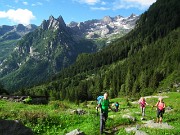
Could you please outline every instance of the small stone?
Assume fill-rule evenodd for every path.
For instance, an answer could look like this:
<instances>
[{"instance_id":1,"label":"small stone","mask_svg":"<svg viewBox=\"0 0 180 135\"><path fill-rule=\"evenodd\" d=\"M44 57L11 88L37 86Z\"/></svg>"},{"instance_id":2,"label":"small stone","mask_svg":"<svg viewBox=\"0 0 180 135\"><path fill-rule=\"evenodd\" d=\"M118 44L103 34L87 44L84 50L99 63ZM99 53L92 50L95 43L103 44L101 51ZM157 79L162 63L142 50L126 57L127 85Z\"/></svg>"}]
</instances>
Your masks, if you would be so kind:
<instances>
[{"instance_id":1,"label":"small stone","mask_svg":"<svg viewBox=\"0 0 180 135\"><path fill-rule=\"evenodd\" d=\"M66 134L67 135L85 135L84 132L83 132L78 129L76 129Z\"/></svg>"}]
</instances>

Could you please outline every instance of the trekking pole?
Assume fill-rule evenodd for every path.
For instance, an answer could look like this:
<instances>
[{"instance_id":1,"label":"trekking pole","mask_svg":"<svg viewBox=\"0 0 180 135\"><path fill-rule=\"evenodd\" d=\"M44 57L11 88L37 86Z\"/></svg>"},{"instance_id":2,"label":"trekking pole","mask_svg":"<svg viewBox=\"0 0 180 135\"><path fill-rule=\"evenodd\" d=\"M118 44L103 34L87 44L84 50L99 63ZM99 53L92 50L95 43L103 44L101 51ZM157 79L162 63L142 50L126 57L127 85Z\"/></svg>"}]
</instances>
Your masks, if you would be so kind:
<instances>
[{"instance_id":1,"label":"trekking pole","mask_svg":"<svg viewBox=\"0 0 180 135\"><path fill-rule=\"evenodd\" d=\"M98 117L98 107L96 107L96 114Z\"/></svg>"}]
</instances>

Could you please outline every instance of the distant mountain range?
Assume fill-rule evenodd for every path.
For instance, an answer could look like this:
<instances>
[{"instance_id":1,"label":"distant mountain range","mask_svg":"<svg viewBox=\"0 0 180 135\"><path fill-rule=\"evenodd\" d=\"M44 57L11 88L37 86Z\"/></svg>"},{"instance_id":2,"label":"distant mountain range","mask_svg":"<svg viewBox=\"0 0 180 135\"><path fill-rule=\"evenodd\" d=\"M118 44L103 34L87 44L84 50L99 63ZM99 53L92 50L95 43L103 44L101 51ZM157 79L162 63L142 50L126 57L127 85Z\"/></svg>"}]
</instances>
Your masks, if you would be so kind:
<instances>
[{"instance_id":1,"label":"distant mountain range","mask_svg":"<svg viewBox=\"0 0 180 135\"><path fill-rule=\"evenodd\" d=\"M180 0L158 0L153 4L152 4L148 10L143 13L137 23L136 27L130 32L124 36L110 43L108 46L97 52L92 54L85 54L78 56L78 59L72 65L58 73L53 79L45 83L20 92L32 95L49 95L52 100L66 100L75 102L78 104L84 102L82 101L95 100L100 95L106 91L108 92L110 98L119 97L126 97L129 101L146 95L152 95L153 93L167 91L175 91L179 89L178 85L180 82L180 25L179 21L180 17L179 10L180 4Z\"/></svg>"},{"instance_id":2,"label":"distant mountain range","mask_svg":"<svg viewBox=\"0 0 180 135\"><path fill-rule=\"evenodd\" d=\"M108 39L114 35L121 34L116 37L122 36L127 33L135 27L135 23L139 17L133 14L129 17L125 18L120 16L112 17L107 16L100 20L91 20L79 23L73 22L66 25L62 17L55 18L51 15L48 20L43 20L42 24L39 26L32 25L24 26L20 24L16 26L0 26L0 34L1 38L0 47L1 51L0 52L1 56L0 63L0 81L4 82L6 88L13 90L19 89L25 87L35 85L47 80L62 69L67 67L75 61L79 54L84 53L90 53L98 51L99 47L101 43L95 41L103 38L103 42L107 42L107 38ZM3 52L5 49L6 55Z\"/></svg>"},{"instance_id":3,"label":"distant mountain range","mask_svg":"<svg viewBox=\"0 0 180 135\"><path fill-rule=\"evenodd\" d=\"M130 15L132 16L127 17L123 17L119 15L114 17L106 16L102 19L98 20L96 19L78 23L76 22L72 22L69 24L68 25L70 28L74 30L77 35L86 37L87 38L91 39L104 38L108 38L115 34L125 34L127 33L134 28L135 25L137 20L139 19L139 16L137 16L134 14Z\"/></svg>"},{"instance_id":4,"label":"distant mountain range","mask_svg":"<svg viewBox=\"0 0 180 135\"><path fill-rule=\"evenodd\" d=\"M25 26L21 24L19 24L14 26L10 26L4 25L0 26L0 37L1 41L10 40L18 39L22 37L28 33L34 31L37 27L37 26L32 24Z\"/></svg>"}]
</instances>

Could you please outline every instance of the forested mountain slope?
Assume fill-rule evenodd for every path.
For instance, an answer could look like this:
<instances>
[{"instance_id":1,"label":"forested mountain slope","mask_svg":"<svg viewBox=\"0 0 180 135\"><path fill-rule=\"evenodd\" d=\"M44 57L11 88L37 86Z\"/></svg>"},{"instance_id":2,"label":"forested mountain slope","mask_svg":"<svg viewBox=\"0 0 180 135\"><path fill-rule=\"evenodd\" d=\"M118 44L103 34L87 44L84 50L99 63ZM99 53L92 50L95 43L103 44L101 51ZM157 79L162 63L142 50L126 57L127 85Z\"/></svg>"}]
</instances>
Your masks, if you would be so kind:
<instances>
[{"instance_id":1,"label":"forested mountain slope","mask_svg":"<svg viewBox=\"0 0 180 135\"><path fill-rule=\"evenodd\" d=\"M34 31L26 35L18 42L16 47L12 53L5 59L0 64L0 80L4 84L5 88L12 92L22 88L36 85L47 80L53 75L74 62L79 53L90 53L96 51L96 47L92 41L81 38L77 39L73 36L72 32L69 27L67 27L62 17L57 18L57 19L50 15L49 20L43 21L40 27Z\"/></svg>"},{"instance_id":2,"label":"forested mountain slope","mask_svg":"<svg viewBox=\"0 0 180 135\"><path fill-rule=\"evenodd\" d=\"M27 90L26 93L33 94L40 94L49 93L53 99L65 99L81 101L88 100L94 98L105 90L109 91L111 97L115 97L119 95L134 96L146 95L154 92L159 89L163 89L167 87L173 88L173 85L180 82L179 72L180 66L180 32L179 23L180 17L179 10L180 4L179 0L157 0L157 2L152 5L147 12L146 12L141 16L135 29L124 37L117 40L100 52L93 54L84 54L78 57L75 64L68 68L63 70L60 74L56 76L52 82Z\"/></svg>"},{"instance_id":3,"label":"forested mountain slope","mask_svg":"<svg viewBox=\"0 0 180 135\"><path fill-rule=\"evenodd\" d=\"M3 60L4 59L12 52L15 47L17 42L25 35L30 32L34 31L37 27L36 25L31 24L27 26L21 25L23 24L17 24L19 25L10 26L4 25L0 26L0 65Z\"/></svg>"}]
</instances>

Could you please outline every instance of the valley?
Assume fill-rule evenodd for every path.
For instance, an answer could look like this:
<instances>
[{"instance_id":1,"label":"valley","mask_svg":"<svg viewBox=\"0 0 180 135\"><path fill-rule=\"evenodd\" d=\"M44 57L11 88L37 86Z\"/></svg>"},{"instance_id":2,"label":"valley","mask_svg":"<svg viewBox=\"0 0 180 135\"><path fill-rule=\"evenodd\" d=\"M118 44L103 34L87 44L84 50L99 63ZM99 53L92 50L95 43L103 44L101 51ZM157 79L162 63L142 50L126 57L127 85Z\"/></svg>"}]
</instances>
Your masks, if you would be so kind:
<instances>
[{"instance_id":1,"label":"valley","mask_svg":"<svg viewBox=\"0 0 180 135\"><path fill-rule=\"evenodd\" d=\"M7 101L0 99L0 118L5 119L13 119L19 120L28 127L32 129L35 134L46 135L50 134L53 135L60 134L58 135L63 135L72 131L73 130L78 129L83 132L87 135L99 135L99 112L96 111L96 101L90 101L78 104L72 102L64 101L51 101L46 105L38 105L18 103ZM148 135L162 135L166 134L170 135L174 134L178 134L180 130L180 126L179 113L180 115L179 104L180 94L176 92L170 92L168 93L161 93L151 98L147 98L146 100L149 104L146 108L146 113L145 120L141 120L141 115L140 110L138 104L134 103L135 99L126 98L122 97L110 99L110 103L119 102L120 106L118 112L114 112L109 109L109 116L107 122L106 131L103 135L124 135L135 134L136 130L129 131L130 128L138 128L138 132L144 132ZM157 124L155 128L151 127L152 126L145 127L145 122L152 121L156 119L156 108L151 108L158 100L158 96L166 97L163 99L166 104L166 111L164 115L163 123L159 130ZM173 127L173 129L166 129L167 126L163 128L163 124L165 125L167 124ZM76 110L83 110L84 113L80 114L76 114ZM153 123L150 124L153 125Z\"/></svg>"}]
</instances>

